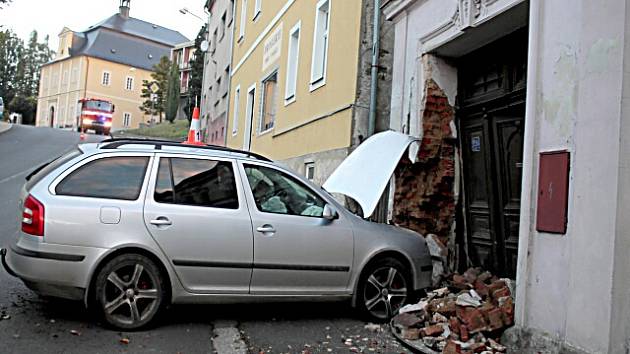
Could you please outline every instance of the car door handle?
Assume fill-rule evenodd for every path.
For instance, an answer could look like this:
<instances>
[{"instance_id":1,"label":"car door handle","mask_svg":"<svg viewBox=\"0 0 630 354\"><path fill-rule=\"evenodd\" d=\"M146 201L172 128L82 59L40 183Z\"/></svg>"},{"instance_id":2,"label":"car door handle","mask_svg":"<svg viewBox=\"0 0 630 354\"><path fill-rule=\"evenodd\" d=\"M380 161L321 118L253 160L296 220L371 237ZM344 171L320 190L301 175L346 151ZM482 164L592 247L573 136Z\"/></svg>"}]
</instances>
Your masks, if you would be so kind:
<instances>
[{"instance_id":1,"label":"car door handle","mask_svg":"<svg viewBox=\"0 0 630 354\"><path fill-rule=\"evenodd\" d=\"M168 219L163 217L159 217L159 218L152 220L149 222L153 225L160 226L165 226L172 225L172 222Z\"/></svg>"},{"instance_id":2,"label":"car door handle","mask_svg":"<svg viewBox=\"0 0 630 354\"><path fill-rule=\"evenodd\" d=\"M257 228L256 230L261 233L275 233L276 231L274 227L270 225L264 225L262 226Z\"/></svg>"}]
</instances>

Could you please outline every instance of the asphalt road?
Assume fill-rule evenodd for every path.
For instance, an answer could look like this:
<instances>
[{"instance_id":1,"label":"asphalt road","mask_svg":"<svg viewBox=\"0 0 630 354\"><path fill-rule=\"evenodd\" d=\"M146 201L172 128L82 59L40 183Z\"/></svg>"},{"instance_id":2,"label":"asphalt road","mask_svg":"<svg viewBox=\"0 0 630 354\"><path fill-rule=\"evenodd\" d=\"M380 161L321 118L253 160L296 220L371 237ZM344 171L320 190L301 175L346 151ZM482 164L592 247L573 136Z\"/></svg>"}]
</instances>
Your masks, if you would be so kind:
<instances>
[{"instance_id":1,"label":"asphalt road","mask_svg":"<svg viewBox=\"0 0 630 354\"><path fill-rule=\"evenodd\" d=\"M40 298L24 286L20 280L13 278L0 268L0 317L7 314L10 319L0 320L0 353L236 353L234 342L245 347L245 353L343 353L355 352L378 353L404 353L408 352L396 342L384 327L377 332L365 328L366 323L357 319L356 315L347 303L329 303L313 304L307 303L187 306L172 306L153 328L143 331L124 333L105 328L84 308L83 303ZM0 246L7 247L17 235L20 212L17 208L17 197L25 176L33 169L67 151L80 142L78 133L45 128L16 126L0 135ZM96 141L99 137L89 135L87 141ZM123 338L129 340L128 344L120 343Z\"/></svg>"}]
</instances>

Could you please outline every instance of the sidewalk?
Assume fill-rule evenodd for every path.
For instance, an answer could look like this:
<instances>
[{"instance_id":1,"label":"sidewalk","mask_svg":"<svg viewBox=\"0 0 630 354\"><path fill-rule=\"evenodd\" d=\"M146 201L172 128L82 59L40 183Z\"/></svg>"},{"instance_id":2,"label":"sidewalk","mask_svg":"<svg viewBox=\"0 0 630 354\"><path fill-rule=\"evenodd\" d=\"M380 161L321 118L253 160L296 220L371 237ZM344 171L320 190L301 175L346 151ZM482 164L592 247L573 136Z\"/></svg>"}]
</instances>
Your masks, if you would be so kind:
<instances>
[{"instance_id":1,"label":"sidewalk","mask_svg":"<svg viewBox=\"0 0 630 354\"><path fill-rule=\"evenodd\" d=\"M13 125L8 123L0 121L0 133L3 133L11 129L12 126Z\"/></svg>"}]
</instances>

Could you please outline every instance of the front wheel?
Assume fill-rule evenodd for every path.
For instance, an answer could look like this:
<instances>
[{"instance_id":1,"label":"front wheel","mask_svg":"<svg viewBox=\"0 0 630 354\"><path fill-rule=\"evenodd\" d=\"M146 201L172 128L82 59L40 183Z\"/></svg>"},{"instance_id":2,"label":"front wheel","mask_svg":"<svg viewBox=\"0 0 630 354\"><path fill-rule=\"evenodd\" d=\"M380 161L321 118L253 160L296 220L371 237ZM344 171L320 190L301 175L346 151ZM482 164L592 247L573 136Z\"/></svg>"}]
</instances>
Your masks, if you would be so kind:
<instances>
[{"instance_id":1,"label":"front wheel","mask_svg":"<svg viewBox=\"0 0 630 354\"><path fill-rule=\"evenodd\" d=\"M116 328L126 330L138 329L146 325L154 319L163 305L165 297L164 281L161 272L155 263L145 256L136 254L124 254L116 257L109 261L100 271L96 279L95 290L95 299L99 309L106 322Z\"/></svg>"},{"instance_id":2,"label":"front wheel","mask_svg":"<svg viewBox=\"0 0 630 354\"><path fill-rule=\"evenodd\" d=\"M373 263L366 268L362 274L359 283L357 296L359 309L368 319L380 322L384 322L397 312L406 302L410 297L410 289L411 285L409 271L401 262L394 258L384 258Z\"/></svg>"}]
</instances>

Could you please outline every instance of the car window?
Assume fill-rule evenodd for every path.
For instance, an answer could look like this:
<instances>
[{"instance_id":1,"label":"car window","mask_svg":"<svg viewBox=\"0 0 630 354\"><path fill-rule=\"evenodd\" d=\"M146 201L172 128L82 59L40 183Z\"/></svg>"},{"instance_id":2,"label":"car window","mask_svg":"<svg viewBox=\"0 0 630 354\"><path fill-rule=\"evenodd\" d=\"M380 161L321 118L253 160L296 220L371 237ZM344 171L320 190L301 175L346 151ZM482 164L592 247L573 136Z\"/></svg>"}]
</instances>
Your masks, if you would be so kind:
<instances>
[{"instance_id":1,"label":"car window","mask_svg":"<svg viewBox=\"0 0 630 354\"><path fill-rule=\"evenodd\" d=\"M155 202L232 209L239 209L238 197L232 163L228 162L200 159L168 158L161 158L154 196Z\"/></svg>"},{"instance_id":2,"label":"car window","mask_svg":"<svg viewBox=\"0 0 630 354\"><path fill-rule=\"evenodd\" d=\"M258 210L269 213L318 217L322 217L325 201L297 180L277 170L265 167L252 165L245 165L245 172Z\"/></svg>"},{"instance_id":3,"label":"car window","mask_svg":"<svg viewBox=\"0 0 630 354\"><path fill-rule=\"evenodd\" d=\"M80 149L72 149L72 150L63 155L60 156L53 160L43 164L38 167L26 176L26 184L25 188L28 191L43 178L51 172L72 159L78 156L82 153Z\"/></svg>"},{"instance_id":4,"label":"car window","mask_svg":"<svg viewBox=\"0 0 630 354\"><path fill-rule=\"evenodd\" d=\"M150 157L128 156L102 158L92 161L82 166L70 174L61 182L56 186L56 194L61 195L102 198L111 199L136 200L139 196L149 159Z\"/></svg>"}]
</instances>

